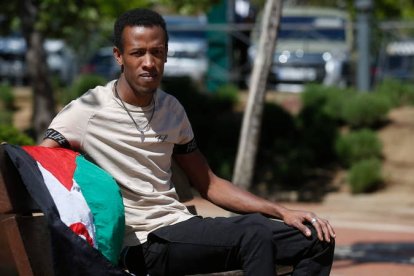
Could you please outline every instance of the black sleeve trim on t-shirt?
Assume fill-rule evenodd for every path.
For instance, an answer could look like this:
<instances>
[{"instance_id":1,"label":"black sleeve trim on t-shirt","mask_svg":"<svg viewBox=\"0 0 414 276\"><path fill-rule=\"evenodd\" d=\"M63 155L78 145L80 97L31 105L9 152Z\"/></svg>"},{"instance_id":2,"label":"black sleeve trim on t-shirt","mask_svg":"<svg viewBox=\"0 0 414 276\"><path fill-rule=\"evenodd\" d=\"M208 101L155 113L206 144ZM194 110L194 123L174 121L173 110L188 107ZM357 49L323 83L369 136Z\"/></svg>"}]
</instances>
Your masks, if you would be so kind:
<instances>
[{"instance_id":1,"label":"black sleeve trim on t-shirt","mask_svg":"<svg viewBox=\"0 0 414 276\"><path fill-rule=\"evenodd\" d=\"M58 143L61 147L66 148L71 148L70 144L66 138L60 133L57 131L53 129L48 129L45 133L44 139L49 139L53 140Z\"/></svg>"},{"instance_id":2,"label":"black sleeve trim on t-shirt","mask_svg":"<svg viewBox=\"0 0 414 276\"><path fill-rule=\"evenodd\" d=\"M192 140L185 144L176 144L174 145L173 154L183 154L190 153L194 151L198 148L196 142L194 138Z\"/></svg>"}]
</instances>

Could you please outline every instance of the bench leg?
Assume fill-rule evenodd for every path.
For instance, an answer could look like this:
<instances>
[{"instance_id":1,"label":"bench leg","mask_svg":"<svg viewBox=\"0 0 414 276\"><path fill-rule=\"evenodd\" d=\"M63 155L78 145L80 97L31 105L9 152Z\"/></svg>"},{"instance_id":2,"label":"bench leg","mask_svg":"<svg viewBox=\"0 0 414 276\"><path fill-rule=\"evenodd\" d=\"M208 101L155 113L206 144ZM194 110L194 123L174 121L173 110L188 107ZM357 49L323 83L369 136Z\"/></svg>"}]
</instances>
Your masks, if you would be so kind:
<instances>
[{"instance_id":1,"label":"bench leg","mask_svg":"<svg viewBox=\"0 0 414 276\"><path fill-rule=\"evenodd\" d=\"M11 215L1 220L0 226L4 237L8 253L7 259L12 263L10 267L17 271L18 275L31 276L36 275L49 276L54 275L53 270L49 233L45 219L43 216L27 216Z\"/></svg>"},{"instance_id":2,"label":"bench leg","mask_svg":"<svg viewBox=\"0 0 414 276\"><path fill-rule=\"evenodd\" d=\"M27 252L26 251L22 237L21 237L17 221L15 215L10 217L6 218L1 221L1 227L3 231L5 240L7 241L8 250L11 254L12 259L19 275L26 275L30 276L34 275L31 267Z\"/></svg>"}]
</instances>

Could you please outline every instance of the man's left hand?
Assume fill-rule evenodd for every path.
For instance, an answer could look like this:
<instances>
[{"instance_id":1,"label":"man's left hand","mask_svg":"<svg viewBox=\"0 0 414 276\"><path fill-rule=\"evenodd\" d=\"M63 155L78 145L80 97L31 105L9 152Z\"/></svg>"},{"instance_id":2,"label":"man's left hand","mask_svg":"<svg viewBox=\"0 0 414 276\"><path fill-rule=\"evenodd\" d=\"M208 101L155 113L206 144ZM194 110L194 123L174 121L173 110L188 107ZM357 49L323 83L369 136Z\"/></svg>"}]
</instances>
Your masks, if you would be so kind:
<instances>
[{"instance_id":1,"label":"man's left hand","mask_svg":"<svg viewBox=\"0 0 414 276\"><path fill-rule=\"evenodd\" d=\"M288 225L297 228L307 236L311 236L311 230L305 224L307 221L313 225L317 232L318 237L321 241L326 240L324 241L330 242L331 238L335 238L335 232L333 228L330 224L328 220L320 218L312 212L292 210L286 210L286 211L283 217L283 221Z\"/></svg>"}]
</instances>

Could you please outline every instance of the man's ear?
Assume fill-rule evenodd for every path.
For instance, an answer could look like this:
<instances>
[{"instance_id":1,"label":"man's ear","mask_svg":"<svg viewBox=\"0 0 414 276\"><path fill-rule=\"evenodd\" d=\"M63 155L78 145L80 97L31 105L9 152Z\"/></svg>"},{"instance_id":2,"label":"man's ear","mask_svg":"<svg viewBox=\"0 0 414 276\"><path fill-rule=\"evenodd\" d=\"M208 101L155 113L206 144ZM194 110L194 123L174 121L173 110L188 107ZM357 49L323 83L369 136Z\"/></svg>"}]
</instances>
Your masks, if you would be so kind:
<instances>
[{"instance_id":1,"label":"man's ear","mask_svg":"<svg viewBox=\"0 0 414 276\"><path fill-rule=\"evenodd\" d=\"M115 47L113 47L113 55L117 62L120 66L123 66L123 62L121 50L120 52L119 48Z\"/></svg>"}]
</instances>

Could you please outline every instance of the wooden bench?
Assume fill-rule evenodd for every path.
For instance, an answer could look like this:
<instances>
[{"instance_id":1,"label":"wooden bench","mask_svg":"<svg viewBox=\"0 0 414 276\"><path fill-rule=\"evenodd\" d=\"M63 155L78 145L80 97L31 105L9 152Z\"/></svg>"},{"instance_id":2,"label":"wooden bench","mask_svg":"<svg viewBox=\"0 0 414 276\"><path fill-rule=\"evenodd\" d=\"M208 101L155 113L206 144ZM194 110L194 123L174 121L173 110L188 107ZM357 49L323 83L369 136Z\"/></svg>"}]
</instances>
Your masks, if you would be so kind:
<instances>
[{"instance_id":1,"label":"wooden bench","mask_svg":"<svg viewBox=\"0 0 414 276\"><path fill-rule=\"evenodd\" d=\"M47 276L53 274L51 263L52 263L51 249L46 245L50 244L49 239L49 234L45 219L36 204L30 196L25 188L17 171L1 145L0 150L0 249L0 275L43 275Z\"/></svg>"},{"instance_id":2,"label":"wooden bench","mask_svg":"<svg viewBox=\"0 0 414 276\"><path fill-rule=\"evenodd\" d=\"M54 275L52 264L52 255L50 245L50 239L48 227L45 219L38 207L27 191L21 179L19 174L2 146L0 146L0 275L22 275L26 276L39 275L45 276ZM185 202L190 201L193 197L191 187L184 175L180 172L179 168L174 167L174 175L175 183L182 183L177 189L181 200ZM228 276L243 275L242 271L232 271L230 272L214 273L209 275L222 276ZM277 275L285 275L290 272L291 268L287 267L282 267L277 269ZM187 206L191 212L196 213L195 206Z\"/></svg>"}]
</instances>

